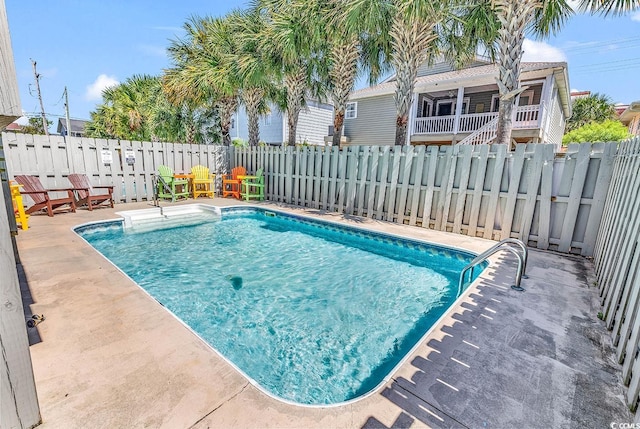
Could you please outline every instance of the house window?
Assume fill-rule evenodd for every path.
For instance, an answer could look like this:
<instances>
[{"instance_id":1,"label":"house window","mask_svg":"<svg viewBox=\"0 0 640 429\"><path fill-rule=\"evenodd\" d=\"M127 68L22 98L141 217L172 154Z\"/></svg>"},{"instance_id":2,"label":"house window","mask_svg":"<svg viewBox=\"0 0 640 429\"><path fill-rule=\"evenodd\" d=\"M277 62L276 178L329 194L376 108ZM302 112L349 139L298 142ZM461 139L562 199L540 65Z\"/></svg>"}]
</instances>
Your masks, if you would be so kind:
<instances>
[{"instance_id":1,"label":"house window","mask_svg":"<svg viewBox=\"0 0 640 429\"><path fill-rule=\"evenodd\" d=\"M455 114L456 103L456 99L443 99L437 101L436 108L436 116L447 116ZM462 114L467 114L469 107L469 97L464 97L462 105Z\"/></svg>"},{"instance_id":2,"label":"house window","mask_svg":"<svg viewBox=\"0 0 640 429\"><path fill-rule=\"evenodd\" d=\"M432 100L426 98L422 100L422 106L420 114L420 117L427 117L431 116L433 108L433 104Z\"/></svg>"},{"instance_id":3,"label":"house window","mask_svg":"<svg viewBox=\"0 0 640 429\"><path fill-rule=\"evenodd\" d=\"M470 98L469 97L465 97L463 98L462 109L462 114L468 114L470 102Z\"/></svg>"},{"instance_id":4,"label":"house window","mask_svg":"<svg viewBox=\"0 0 640 429\"><path fill-rule=\"evenodd\" d=\"M445 99L443 100L438 100L436 104L436 116L447 116L455 114L454 109L454 101L450 99Z\"/></svg>"},{"instance_id":5,"label":"house window","mask_svg":"<svg viewBox=\"0 0 640 429\"><path fill-rule=\"evenodd\" d=\"M533 103L533 96L534 94L533 90L529 90L522 92L519 97L518 106L523 106L532 105Z\"/></svg>"},{"instance_id":6,"label":"house window","mask_svg":"<svg viewBox=\"0 0 640 429\"><path fill-rule=\"evenodd\" d=\"M268 114L263 117L263 125L267 126L271 125L272 121L272 115L270 114Z\"/></svg>"},{"instance_id":7,"label":"house window","mask_svg":"<svg viewBox=\"0 0 640 429\"><path fill-rule=\"evenodd\" d=\"M357 102L351 102L346 104L345 113L345 119L352 119L357 118Z\"/></svg>"},{"instance_id":8,"label":"house window","mask_svg":"<svg viewBox=\"0 0 640 429\"><path fill-rule=\"evenodd\" d=\"M498 112L499 110L500 99L500 95L498 94L494 94L492 95L491 106L491 112Z\"/></svg>"}]
</instances>

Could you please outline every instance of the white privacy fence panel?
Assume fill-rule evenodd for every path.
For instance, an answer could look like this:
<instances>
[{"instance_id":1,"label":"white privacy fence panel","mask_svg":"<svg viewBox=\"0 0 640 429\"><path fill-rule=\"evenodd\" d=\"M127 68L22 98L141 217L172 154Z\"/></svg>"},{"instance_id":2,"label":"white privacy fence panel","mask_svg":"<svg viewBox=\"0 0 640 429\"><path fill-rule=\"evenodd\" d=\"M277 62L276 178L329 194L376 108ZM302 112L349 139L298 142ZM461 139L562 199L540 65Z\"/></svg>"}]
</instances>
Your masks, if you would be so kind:
<instances>
[{"instance_id":1,"label":"white privacy fence panel","mask_svg":"<svg viewBox=\"0 0 640 429\"><path fill-rule=\"evenodd\" d=\"M11 237L17 231L7 179L4 153L0 144L0 301L2 305L0 312L0 343L2 347L0 382L0 427L14 428L33 427L40 423L40 415L35 384L29 351L29 346L25 323L25 318L16 269L16 255Z\"/></svg>"},{"instance_id":2,"label":"white privacy fence panel","mask_svg":"<svg viewBox=\"0 0 640 429\"><path fill-rule=\"evenodd\" d=\"M592 256L612 170L612 165L617 145L612 143L570 145L565 156L556 157L553 145L518 145L515 152L509 152L501 145L459 146L353 146L341 151L336 147L260 147L234 150L232 165L244 165L251 173L263 167L266 177L266 198L273 201L373 218L403 224L498 240L508 237L520 238L531 247Z\"/></svg>"},{"instance_id":3,"label":"white privacy fence panel","mask_svg":"<svg viewBox=\"0 0 640 429\"><path fill-rule=\"evenodd\" d=\"M38 176L45 188L62 188L71 187L66 177L71 173L86 173L93 185L113 185L115 202L129 202L153 199L153 175L161 164L172 168L176 173L189 172L192 166L200 164L209 167L211 171L220 174L227 172L228 148L222 146L173 143L143 142L72 137L50 136L13 133L2 133L2 140L10 178L24 174Z\"/></svg>"},{"instance_id":4,"label":"white privacy fence panel","mask_svg":"<svg viewBox=\"0 0 640 429\"><path fill-rule=\"evenodd\" d=\"M626 399L628 405L633 411L637 408L640 392L640 360L638 354L640 339L640 158L640 137L627 142L621 143L614 164L613 175L595 248L594 261L603 307L603 315L607 328L611 329L618 360L622 365L623 382L629 386Z\"/></svg>"}]
</instances>

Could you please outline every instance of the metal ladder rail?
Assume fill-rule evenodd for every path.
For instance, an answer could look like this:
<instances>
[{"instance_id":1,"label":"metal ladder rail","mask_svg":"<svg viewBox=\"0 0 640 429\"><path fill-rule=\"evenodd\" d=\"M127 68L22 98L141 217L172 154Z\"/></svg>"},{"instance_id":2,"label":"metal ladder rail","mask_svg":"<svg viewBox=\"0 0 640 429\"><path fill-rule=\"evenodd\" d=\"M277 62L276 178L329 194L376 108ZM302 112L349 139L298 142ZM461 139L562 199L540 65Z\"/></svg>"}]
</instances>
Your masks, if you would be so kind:
<instances>
[{"instance_id":1,"label":"metal ladder rail","mask_svg":"<svg viewBox=\"0 0 640 429\"><path fill-rule=\"evenodd\" d=\"M153 194L153 198L154 206L159 208L162 216L164 216L163 208L160 204L159 195L159 184L161 183L165 191L170 193L173 195L172 191L168 184L161 175L153 174L152 177ZM173 197L172 200L173 202Z\"/></svg>"},{"instance_id":2,"label":"metal ladder rail","mask_svg":"<svg viewBox=\"0 0 640 429\"><path fill-rule=\"evenodd\" d=\"M505 238L492 247L501 247L502 243L510 244L514 244L518 246L522 250L523 256L523 262L522 277L526 279L527 278L526 274L526 270L528 259L528 251L526 246L521 240L513 238Z\"/></svg>"},{"instance_id":3,"label":"metal ladder rail","mask_svg":"<svg viewBox=\"0 0 640 429\"><path fill-rule=\"evenodd\" d=\"M520 285L522 277L526 278L525 273L527 258L528 260L528 252L525 245L519 240L511 238L507 238L502 240L498 243L479 255L463 268L460 275L458 292L457 296L461 295L464 283L464 276L467 271L471 270L469 280L471 280L473 276L473 268L499 251L504 250L508 251L516 255L518 262L518 266L515 280L515 284L510 286L515 290L521 291L525 290ZM519 253L515 248L507 245L508 244L517 244L523 252Z\"/></svg>"},{"instance_id":4,"label":"metal ladder rail","mask_svg":"<svg viewBox=\"0 0 640 429\"><path fill-rule=\"evenodd\" d=\"M173 189L169 185L165 179L160 175L159 174L155 174L153 175L154 181L154 198L157 202L158 200L158 205L159 207L159 193L157 185L159 183L161 183L163 188L166 193L170 193L172 196L172 202L176 201L175 200L175 197Z\"/></svg>"}]
</instances>

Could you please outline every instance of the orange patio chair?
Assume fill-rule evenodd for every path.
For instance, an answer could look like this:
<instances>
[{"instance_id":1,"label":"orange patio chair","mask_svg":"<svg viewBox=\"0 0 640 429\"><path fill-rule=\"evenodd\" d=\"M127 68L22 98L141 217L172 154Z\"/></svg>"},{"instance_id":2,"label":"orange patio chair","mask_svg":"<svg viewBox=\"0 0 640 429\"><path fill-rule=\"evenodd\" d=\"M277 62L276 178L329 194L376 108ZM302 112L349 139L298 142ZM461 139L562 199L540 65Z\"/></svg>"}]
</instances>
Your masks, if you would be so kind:
<instances>
[{"instance_id":1,"label":"orange patio chair","mask_svg":"<svg viewBox=\"0 0 640 429\"><path fill-rule=\"evenodd\" d=\"M86 174L69 174L68 179L70 181L77 196L75 203L77 207L87 205L89 211L99 207L114 207L113 192L113 186L92 186ZM101 192L97 192L96 190L101 190Z\"/></svg>"},{"instance_id":2,"label":"orange patio chair","mask_svg":"<svg viewBox=\"0 0 640 429\"><path fill-rule=\"evenodd\" d=\"M58 189L44 189L38 177L26 175L19 175L14 177L16 181L23 186L22 195L28 195L34 201L34 205L26 210L26 214L30 214L44 209L50 217L54 215L54 211L68 211L75 212L76 208L73 190L68 188ZM62 198L51 198L49 195L50 192L66 192L68 197Z\"/></svg>"},{"instance_id":3,"label":"orange patio chair","mask_svg":"<svg viewBox=\"0 0 640 429\"><path fill-rule=\"evenodd\" d=\"M222 181L223 197L230 195L238 199L242 198L240 197L242 180L237 177L246 175L246 167L239 166L232 169L231 174L225 175L223 176Z\"/></svg>"}]
</instances>

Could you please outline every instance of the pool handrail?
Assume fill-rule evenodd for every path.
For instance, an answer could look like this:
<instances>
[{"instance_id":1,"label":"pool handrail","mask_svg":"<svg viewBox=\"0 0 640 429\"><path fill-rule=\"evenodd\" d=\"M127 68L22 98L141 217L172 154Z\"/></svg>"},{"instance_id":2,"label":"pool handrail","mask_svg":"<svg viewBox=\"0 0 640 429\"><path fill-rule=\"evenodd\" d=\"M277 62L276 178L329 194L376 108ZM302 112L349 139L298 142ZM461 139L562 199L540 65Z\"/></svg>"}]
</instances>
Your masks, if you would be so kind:
<instances>
[{"instance_id":1,"label":"pool handrail","mask_svg":"<svg viewBox=\"0 0 640 429\"><path fill-rule=\"evenodd\" d=\"M507 238L502 240L476 257L468 264L464 267L460 274L458 292L457 297L461 295L464 283L464 276L467 271L471 270L469 280L471 281L473 274L473 268L487 259L491 256L499 251L504 250L508 251L516 255L518 262L518 266L514 285L511 285L512 289L519 291L525 290L520 286L521 280L525 275L526 265L528 257L528 252L523 242L517 239L511 238ZM515 244L519 246L522 251L522 255L514 248L507 244Z\"/></svg>"}]
</instances>

